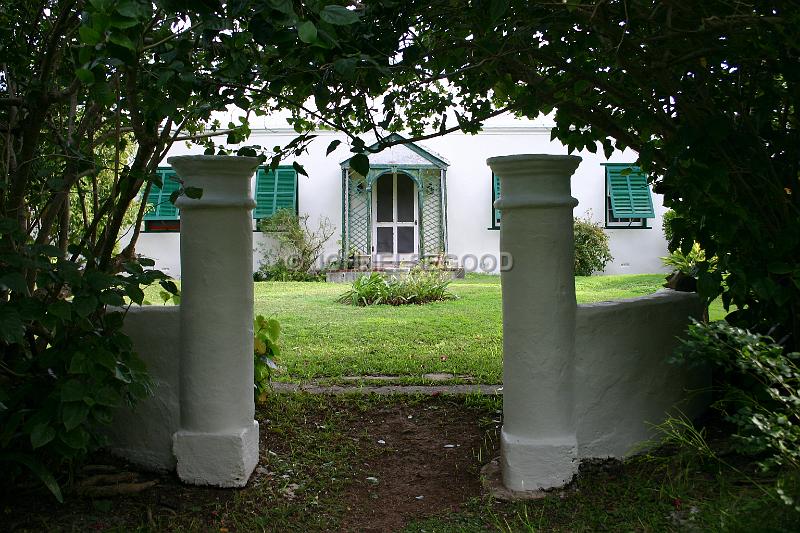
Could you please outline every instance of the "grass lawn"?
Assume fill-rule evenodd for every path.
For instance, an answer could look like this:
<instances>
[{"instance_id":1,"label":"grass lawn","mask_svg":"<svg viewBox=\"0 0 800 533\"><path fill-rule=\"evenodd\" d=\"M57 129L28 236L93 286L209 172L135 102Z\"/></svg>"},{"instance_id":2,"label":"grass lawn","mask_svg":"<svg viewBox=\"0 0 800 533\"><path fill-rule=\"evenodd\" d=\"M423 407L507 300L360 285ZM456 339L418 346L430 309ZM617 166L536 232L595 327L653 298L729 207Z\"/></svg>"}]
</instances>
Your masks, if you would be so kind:
<instances>
[{"instance_id":1,"label":"grass lawn","mask_svg":"<svg viewBox=\"0 0 800 533\"><path fill-rule=\"evenodd\" d=\"M423 382L422 375L428 373L446 373L471 376L484 383L500 383L502 371L502 317L499 276L472 275L451 284L452 292L458 296L457 300L422 305L357 307L336 303L335 298L346 289L346 285L319 283L264 282L255 283L255 313L277 317L283 328L281 365L284 369L277 379L290 381L324 377L331 378L361 375L383 375L404 376L400 381ZM647 275L578 277L576 281L577 301L583 303L632 297L652 293L662 286L663 275Z\"/></svg>"},{"instance_id":2,"label":"grass lawn","mask_svg":"<svg viewBox=\"0 0 800 533\"><path fill-rule=\"evenodd\" d=\"M282 353L279 361L282 371L275 377L279 381L303 381L316 378L325 378L335 381L343 377L376 375L397 376L394 381L406 383L425 383L423 375L429 373L444 373L471 377L483 383L500 383L502 373L502 322L500 280L497 276L470 274L466 279L454 281L450 287L459 299L422 305L358 307L337 303L336 298L348 288L343 284L300 282L255 282L255 313L277 318L282 326ZM576 277L576 295L578 303L585 303L634 297L652 293L662 287L665 277L661 274ZM712 320L725 316L720 303L715 301L710 310ZM147 299L158 302L157 289L151 288Z\"/></svg>"}]
</instances>

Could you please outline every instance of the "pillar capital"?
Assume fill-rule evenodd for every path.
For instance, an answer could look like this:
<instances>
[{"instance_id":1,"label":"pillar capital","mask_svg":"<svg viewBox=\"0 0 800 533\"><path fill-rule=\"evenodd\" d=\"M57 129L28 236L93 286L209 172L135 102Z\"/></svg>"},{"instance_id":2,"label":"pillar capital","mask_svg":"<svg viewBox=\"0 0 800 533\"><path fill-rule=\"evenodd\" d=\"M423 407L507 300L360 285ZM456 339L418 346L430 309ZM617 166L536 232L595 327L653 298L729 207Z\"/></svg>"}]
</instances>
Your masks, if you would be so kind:
<instances>
[{"instance_id":1,"label":"pillar capital","mask_svg":"<svg viewBox=\"0 0 800 533\"><path fill-rule=\"evenodd\" d=\"M249 178L254 173L261 161L258 157L250 157L207 155L170 156L167 161L184 181L185 186L201 188L203 192L202 197L197 200L184 195L178 198L175 204L181 210L197 208L231 207L254 208L255 203L250 192L250 179L244 180L243 176Z\"/></svg>"},{"instance_id":2,"label":"pillar capital","mask_svg":"<svg viewBox=\"0 0 800 533\"><path fill-rule=\"evenodd\" d=\"M487 163L495 174L501 178L501 196L495 203L495 207L501 210L506 210L520 208L575 207L578 201L570 195L570 178L583 158L577 156L567 155L522 154L489 158Z\"/></svg>"}]
</instances>

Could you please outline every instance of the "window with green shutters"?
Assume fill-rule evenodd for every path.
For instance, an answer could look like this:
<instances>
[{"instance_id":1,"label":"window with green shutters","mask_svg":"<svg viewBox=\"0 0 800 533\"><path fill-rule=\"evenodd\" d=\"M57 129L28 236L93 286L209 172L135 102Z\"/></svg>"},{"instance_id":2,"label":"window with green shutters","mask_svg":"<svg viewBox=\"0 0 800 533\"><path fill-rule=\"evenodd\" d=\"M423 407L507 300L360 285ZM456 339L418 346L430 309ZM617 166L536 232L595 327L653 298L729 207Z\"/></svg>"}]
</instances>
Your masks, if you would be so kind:
<instances>
[{"instance_id":1,"label":"window with green shutters","mask_svg":"<svg viewBox=\"0 0 800 533\"><path fill-rule=\"evenodd\" d=\"M270 218L278 209L286 208L297 212L297 174L293 167L279 167L274 171L268 168L259 168L257 172L255 190L256 207L253 212L254 219Z\"/></svg>"},{"instance_id":2,"label":"window with green shutters","mask_svg":"<svg viewBox=\"0 0 800 533\"><path fill-rule=\"evenodd\" d=\"M492 173L492 210L491 208L492 216L492 226L488 229L499 229L500 225L500 210L494 208L494 203L500 196L500 181L499 177Z\"/></svg>"},{"instance_id":3,"label":"window with green shutters","mask_svg":"<svg viewBox=\"0 0 800 533\"><path fill-rule=\"evenodd\" d=\"M293 167L279 167L275 171L263 167L258 169L255 182L255 189L254 193L256 204L253 214L254 219L268 218L279 209L287 208L297 212L297 175ZM171 179L176 173L170 168L161 168L157 171L162 182L162 188L153 184L146 200L147 206L144 218L144 231L160 232L179 231L179 211L169 200L171 194L179 189L181 185L176 179Z\"/></svg>"},{"instance_id":4,"label":"window with green shutters","mask_svg":"<svg viewBox=\"0 0 800 533\"><path fill-rule=\"evenodd\" d=\"M655 217L650 187L648 183L646 174L637 166L627 163L622 164L605 164L606 184L606 227L614 227L647 228L647 219Z\"/></svg>"},{"instance_id":5,"label":"window with green shutters","mask_svg":"<svg viewBox=\"0 0 800 533\"><path fill-rule=\"evenodd\" d=\"M144 215L145 227L145 231L177 231L178 225L173 223L162 224L163 221L177 221L179 218L179 211L170 200L172 193L180 189L181 185L177 180L174 171L169 168L161 168L156 171L162 183L161 187L153 183L146 199L147 207Z\"/></svg>"}]
</instances>

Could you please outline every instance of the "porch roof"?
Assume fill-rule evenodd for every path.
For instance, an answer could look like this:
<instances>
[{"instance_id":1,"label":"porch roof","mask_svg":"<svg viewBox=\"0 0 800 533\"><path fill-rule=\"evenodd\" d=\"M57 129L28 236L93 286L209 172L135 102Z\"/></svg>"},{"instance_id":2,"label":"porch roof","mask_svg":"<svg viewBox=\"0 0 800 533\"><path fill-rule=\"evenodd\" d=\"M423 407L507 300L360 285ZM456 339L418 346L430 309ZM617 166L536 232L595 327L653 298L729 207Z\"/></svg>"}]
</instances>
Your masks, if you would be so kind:
<instances>
[{"instance_id":1,"label":"porch roof","mask_svg":"<svg viewBox=\"0 0 800 533\"><path fill-rule=\"evenodd\" d=\"M375 168L405 167L410 168L432 168L445 169L449 166L449 162L441 156L412 142L407 142L386 148L377 153L369 154L370 167ZM400 134L392 133L385 139L390 141L405 140ZM349 168L351 157L339 163L343 169ZM380 143L374 143L369 149L377 148Z\"/></svg>"}]
</instances>

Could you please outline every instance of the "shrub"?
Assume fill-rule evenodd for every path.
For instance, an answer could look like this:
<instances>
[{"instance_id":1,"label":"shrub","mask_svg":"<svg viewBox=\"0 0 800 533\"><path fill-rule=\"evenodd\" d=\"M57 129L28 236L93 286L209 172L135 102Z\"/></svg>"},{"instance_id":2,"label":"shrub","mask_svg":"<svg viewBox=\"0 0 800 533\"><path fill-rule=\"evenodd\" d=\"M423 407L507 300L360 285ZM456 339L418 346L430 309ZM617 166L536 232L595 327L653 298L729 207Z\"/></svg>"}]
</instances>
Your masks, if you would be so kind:
<instances>
[{"instance_id":1,"label":"shrub","mask_svg":"<svg viewBox=\"0 0 800 533\"><path fill-rule=\"evenodd\" d=\"M264 257L253 279L257 281L269 280L274 281L319 281L324 279L324 273L319 264L320 255L325 244L335 232L335 228L327 218L320 219L317 230L311 230L308 225L308 215L300 216L288 209L280 209L269 218L260 220L258 227L260 231L274 235L278 241L278 251L265 251Z\"/></svg>"},{"instance_id":2,"label":"shrub","mask_svg":"<svg viewBox=\"0 0 800 533\"><path fill-rule=\"evenodd\" d=\"M350 289L339 297L337 302L361 306L383 304L393 305L422 304L437 301L455 299L455 295L448 291L448 287L451 281L443 272L435 270L427 271L420 268L413 268L405 278L388 277L377 272L362 276L355 280Z\"/></svg>"},{"instance_id":3,"label":"shrub","mask_svg":"<svg viewBox=\"0 0 800 533\"><path fill-rule=\"evenodd\" d=\"M269 263L262 263L259 270L254 273L254 281L297 281L306 282L325 281L325 273L321 270L316 270L302 271L289 264L285 258L278 258Z\"/></svg>"},{"instance_id":4,"label":"shrub","mask_svg":"<svg viewBox=\"0 0 800 533\"><path fill-rule=\"evenodd\" d=\"M280 356L280 349L278 343L280 335L280 324L275 318L268 319L258 314L254 321L254 388L257 401L264 401L270 386L273 371L277 370L276 358Z\"/></svg>"},{"instance_id":5,"label":"shrub","mask_svg":"<svg viewBox=\"0 0 800 533\"><path fill-rule=\"evenodd\" d=\"M717 381L725 384L720 397L714 404L734 426L735 432L733 436L737 451L760 457L760 464L764 469L783 468L800 469L800 363L800 353L785 353L783 348L769 337L731 326L723 321L704 324L695 321L689 328L687 337L677 351L673 361L691 366L710 365L717 373Z\"/></svg>"},{"instance_id":6,"label":"shrub","mask_svg":"<svg viewBox=\"0 0 800 533\"><path fill-rule=\"evenodd\" d=\"M679 249L672 252L667 256L661 258L664 265L673 268L673 270L694 278L697 278L701 267L706 263L705 268L712 272L716 267L716 256L706 260L705 252L701 249L699 244L695 242L689 252L685 254Z\"/></svg>"},{"instance_id":7,"label":"shrub","mask_svg":"<svg viewBox=\"0 0 800 533\"><path fill-rule=\"evenodd\" d=\"M105 443L100 427L111 423L114 410L123 405L129 405L149 394L150 384L143 362L134 354L132 342L122 333L123 313L106 306L123 307L126 298L141 305L145 296L140 286L160 281L164 289L173 293L178 290L161 272L143 269L153 263L146 260L121 262L123 273L113 274L99 270L87 251L71 245L70 253L83 255L82 265L65 258L57 247L29 243L19 249L17 255L0 254L0 429L0 480L4 486L13 486L25 472L32 472L60 499L60 493L53 472L79 464L87 454ZM39 272L34 285L24 277L20 268L35 263Z\"/></svg>"},{"instance_id":8,"label":"shrub","mask_svg":"<svg viewBox=\"0 0 800 533\"><path fill-rule=\"evenodd\" d=\"M582 219L575 216L574 223L575 257L574 267L576 276L590 276L594 272L602 271L613 258L610 253L608 236L600 225L594 222L588 216Z\"/></svg>"},{"instance_id":9,"label":"shrub","mask_svg":"<svg viewBox=\"0 0 800 533\"><path fill-rule=\"evenodd\" d=\"M662 222L662 231L671 251L673 250L672 243L674 238L673 223L674 219L677 218L677 214L674 210L670 209L663 213Z\"/></svg>"}]
</instances>

